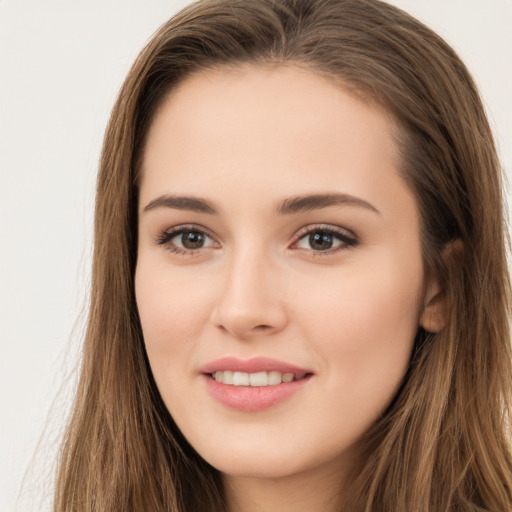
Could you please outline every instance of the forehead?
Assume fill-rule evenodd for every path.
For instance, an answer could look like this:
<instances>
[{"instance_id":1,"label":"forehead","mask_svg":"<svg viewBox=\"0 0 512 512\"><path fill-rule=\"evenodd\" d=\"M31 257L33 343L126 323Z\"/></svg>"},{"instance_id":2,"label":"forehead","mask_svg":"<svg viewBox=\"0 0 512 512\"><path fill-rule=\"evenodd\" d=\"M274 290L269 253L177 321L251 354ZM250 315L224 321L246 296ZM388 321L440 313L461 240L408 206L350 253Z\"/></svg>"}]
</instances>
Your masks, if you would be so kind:
<instances>
[{"instance_id":1,"label":"forehead","mask_svg":"<svg viewBox=\"0 0 512 512\"><path fill-rule=\"evenodd\" d=\"M193 128L197 138L215 126L223 126L227 130L234 127L237 132L245 128L254 127L256 122L266 125L270 136L280 128L285 129L291 134L293 130L309 130L337 121L344 122L346 116L357 115L360 123L367 121L373 124L375 130L393 131L398 132L398 125L390 112L364 91L344 86L340 79L292 64L280 65L265 65L243 64L238 67L228 67L200 70L180 81L165 97L157 109L147 134L146 141L159 129L171 130L173 126L177 128L173 135L186 134L185 128ZM221 138L225 133L217 132Z\"/></svg>"},{"instance_id":2,"label":"forehead","mask_svg":"<svg viewBox=\"0 0 512 512\"><path fill-rule=\"evenodd\" d=\"M368 198L381 203L384 190L391 192L405 186L398 173L400 159L395 137L397 128L391 116L384 110L355 96L327 77L296 66L243 66L237 69L224 69L203 71L186 78L167 96L155 115L147 136L141 167L141 198L148 200L161 193L179 192L193 195L214 192L222 185L237 191L237 195L258 194L264 198L320 192L333 188L337 192L364 195Z\"/></svg>"}]
</instances>

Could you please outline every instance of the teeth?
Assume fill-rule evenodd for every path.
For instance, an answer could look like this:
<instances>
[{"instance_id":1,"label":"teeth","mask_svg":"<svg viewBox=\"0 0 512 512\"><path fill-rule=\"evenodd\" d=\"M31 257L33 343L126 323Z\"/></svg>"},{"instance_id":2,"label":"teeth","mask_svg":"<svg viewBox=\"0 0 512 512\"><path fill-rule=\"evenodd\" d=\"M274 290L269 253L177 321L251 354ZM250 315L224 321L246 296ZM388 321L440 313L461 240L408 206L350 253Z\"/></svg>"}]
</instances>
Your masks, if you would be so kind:
<instances>
[{"instance_id":1,"label":"teeth","mask_svg":"<svg viewBox=\"0 0 512 512\"><path fill-rule=\"evenodd\" d=\"M234 372L233 377L233 385L238 386L249 386L250 382L249 379L249 375L248 373L240 372Z\"/></svg>"},{"instance_id":2,"label":"teeth","mask_svg":"<svg viewBox=\"0 0 512 512\"><path fill-rule=\"evenodd\" d=\"M257 373L253 373L249 374L249 382L250 386L266 386L268 383L268 376L266 372L259 372Z\"/></svg>"},{"instance_id":3,"label":"teeth","mask_svg":"<svg viewBox=\"0 0 512 512\"><path fill-rule=\"evenodd\" d=\"M226 371L217 371L212 374L213 379L220 383L237 386L245 386L260 387L272 385L277 385L283 383L287 383L304 378L307 374L301 373L296 374L292 373L283 373L276 371L251 373Z\"/></svg>"},{"instance_id":4,"label":"teeth","mask_svg":"<svg viewBox=\"0 0 512 512\"><path fill-rule=\"evenodd\" d=\"M270 371L272 372L268 372L268 385L276 385L281 383L282 381L282 376L281 372L275 371Z\"/></svg>"}]
</instances>

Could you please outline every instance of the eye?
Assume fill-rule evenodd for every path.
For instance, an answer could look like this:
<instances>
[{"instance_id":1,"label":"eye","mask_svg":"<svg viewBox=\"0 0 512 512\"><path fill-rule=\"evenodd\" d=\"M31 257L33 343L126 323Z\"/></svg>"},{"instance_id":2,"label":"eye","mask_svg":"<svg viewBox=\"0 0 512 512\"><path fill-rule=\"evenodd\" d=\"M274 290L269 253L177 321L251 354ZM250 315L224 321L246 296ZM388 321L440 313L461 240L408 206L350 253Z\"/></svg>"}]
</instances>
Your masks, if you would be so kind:
<instances>
[{"instance_id":1,"label":"eye","mask_svg":"<svg viewBox=\"0 0 512 512\"><path fill-rule=\"evenodd\" d=\"M332 253L345 248L356 246L358 242L357 238L352 234L340 228L326 227L307 227L304 234L300 235L298 240L294 245L298 248L313 251L319 253Z\"/></svg>"},{"instance_id":2,"label":"eye","mask_svg":"<svg viewBox=\"0 0 512 512\"><path fill-rule=\"evenodd\" d=\"M205 248L215 246L216 242L204 230L194 226L180 226L166 230L157 237L156 243L165 247L174 253L186 254Z\"/></svg>"}]
</instances>

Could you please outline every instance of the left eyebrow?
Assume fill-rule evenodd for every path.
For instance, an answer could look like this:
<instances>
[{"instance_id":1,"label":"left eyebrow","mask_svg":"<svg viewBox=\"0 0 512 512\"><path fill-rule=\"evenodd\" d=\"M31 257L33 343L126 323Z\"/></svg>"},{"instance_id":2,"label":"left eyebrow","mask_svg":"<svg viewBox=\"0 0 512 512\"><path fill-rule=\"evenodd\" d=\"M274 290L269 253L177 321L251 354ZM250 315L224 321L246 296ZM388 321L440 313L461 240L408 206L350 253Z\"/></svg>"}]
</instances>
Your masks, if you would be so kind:
<instances>
[{"instance_id":1,"label":"left eyebrow","mask_svg":"<svg viewBox=\"0 0 512 512\"><path fill-rule=\"evenodd\" d=\"M364 208L380 215L380 212L372 204L360 198L346 194L317 194L301 196L285 199L279 203L276 210L278 215L285 215L314 210L339 205L350 205Z\"/></svg>"}]
</instances>

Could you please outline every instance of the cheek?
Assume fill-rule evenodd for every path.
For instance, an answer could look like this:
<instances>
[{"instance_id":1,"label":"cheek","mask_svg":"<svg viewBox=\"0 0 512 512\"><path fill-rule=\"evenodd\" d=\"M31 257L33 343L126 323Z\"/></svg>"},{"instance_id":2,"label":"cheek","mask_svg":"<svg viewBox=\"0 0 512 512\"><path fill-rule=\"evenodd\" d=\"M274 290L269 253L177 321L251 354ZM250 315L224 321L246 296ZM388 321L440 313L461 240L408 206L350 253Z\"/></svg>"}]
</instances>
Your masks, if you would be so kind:
<instances>
[{"instance_id":1,"label":"cheek","mask_svg":"<svg viewBox=\"0 0 512 512\"><path fill-rule=\"evenodd\" d=\"M297 309L298 316L304 319L302 326L304 338L310 340L311 348L320 353L325 372L332 386L349 391L343 395L356 406L363 400L367 403L373 402L374 409L382 409L393 397L406 371L419 323L420 303L422 284L422 265L419 257L407 264L396 265L396 258L387 259L381 256L376 265L358 265L348 266L331 277L328 288L309 283L308 292L308 306Z\"/></svg>"},{"instance_id":2,"label":"cheek","mask_svg":"<svg viewBox=\"0 0 512 512\"><path fill-rule=\"evenodd\" d=\"M397 258L396 251L381 252L374 250L336 267L304 265L284 266L276 277L277 284L268 290L273 303L285 306L288 323L276 338L260 340L263 344L251 347L264 353L279 353L283 359L300 353L318 374L298 400L266 413L268 421L240 421L235 412L227 412L211 401L194 377L198 354L205 355L210 347L222 342L212 329L210 315L222 296L223 282L227 274L218 271L168 267L140 257L135 278L136 295L148 356L154 377L163 399L178 426L193 446L209 463L225 472L271 475L317 465L347 454L364 432L372 426L394 397L406 371L418 322L422 270L421 257ZM229 349L237 342L229 339Z\"/></svg>"},{"instance_id":3,"label":"cheek","mask_svg":"<svg viewBox=\"0 0 512 512\"><path fill-rule=\"evenodd\" d=\"M161 366L171 367L173 363L179 364L178 358L192 352L208 317L210 313L208 291L205 286L186 271L171 272L165 265L151 264L142 259L138 262L135 278L135 290L138 310L147 352L156 380Z\"/></svg>"}]
</instances>

